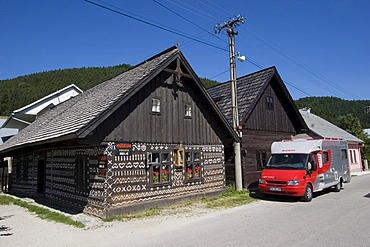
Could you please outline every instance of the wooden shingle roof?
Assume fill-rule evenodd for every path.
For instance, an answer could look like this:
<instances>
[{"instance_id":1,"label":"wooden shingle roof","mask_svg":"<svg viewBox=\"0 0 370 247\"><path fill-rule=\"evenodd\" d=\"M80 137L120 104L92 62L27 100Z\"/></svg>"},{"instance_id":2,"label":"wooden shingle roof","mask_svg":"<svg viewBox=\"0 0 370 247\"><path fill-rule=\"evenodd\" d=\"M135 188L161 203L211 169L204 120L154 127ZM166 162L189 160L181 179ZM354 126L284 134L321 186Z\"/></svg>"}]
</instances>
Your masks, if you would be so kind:
<instances>
[{"instance_id":1,"label":"wooden shingle roof","mask_svg":"<svg viewBox=\"0 0 370 247\"><path fill-rule=\"evenodd\" d=\"M258 102L266 90L269 85L272 85L282 105L289 116L297 132L304 132L307 126L298 111L295 105L276 68L273 66L242 77L237 78L237 91L239 119L241 124L244 124L249 118ZM231 95L231 82L229 81L208 89L209 93L232 126Z\"/></svg>"},{"instance_id":2,"label":"wooden shingle roof","mask_svg":"<svg viewBox=\"0 0 370 247\"><path fill-rule=\"evenodd\" d=\"M241 123L243 123L245 118L251 113L254 104L260 95L262 90L266 88L271 78L275 72L275 68L271 67L239 78L237 78L237 94L238 102L239 118ZM231 86L230 81L226 82L208 89L208 91L219 107L224 114L230 124L232 125L231 96Z\"/></svg>"},{"instance_id":3,"label":"wooden shingle roof","mask_svg":"<svg viewBox=\"0 0 370 247\"><path fill-rule=\"evenodd\" d=\"M172 47L113 78L102 83L54 107L37 119L30 125L0 146L0 154L12 151L20 147L30 146L60 141L86 137L101 123L106 119L125 102L172 62L176 59L179 58L186 67L198 86L198 91L202 93L204 97L213 110L215 116L219 119L225 135L236 141L238 137L225 118L214 103L199 79L177 47Z\"/></svg>"},{"instance_id":4,"label":"wooden shingle roof","mask_svg":"<svg viewBox=\"0 0 370 247\"><path fill-rule=\"evenodd\" d=\"M129 70L84 92L57 106L51 109L31 124L16 135L0 146L0 151L31 143L40 142L51 139L58 138L61 140L87 136L85 135L90 134L85 131L96 121L101 121L102 114L111 108L114 108L117 102L125 96L130 94L130 92L134 92L140 82L147 79L150 80L152 74L166 62L170 58L176 55L179 51L175 46L171 48L149 59Z\"/></svg>"}]
</instances>

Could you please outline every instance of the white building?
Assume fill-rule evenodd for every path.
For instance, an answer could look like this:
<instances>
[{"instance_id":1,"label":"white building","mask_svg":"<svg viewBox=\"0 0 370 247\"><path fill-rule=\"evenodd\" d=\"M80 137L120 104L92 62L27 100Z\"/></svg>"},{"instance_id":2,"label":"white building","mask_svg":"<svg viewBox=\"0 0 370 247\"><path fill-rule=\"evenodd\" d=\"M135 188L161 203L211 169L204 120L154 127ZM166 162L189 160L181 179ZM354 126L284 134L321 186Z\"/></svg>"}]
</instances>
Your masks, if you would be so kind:
<instances>
[{"instance_id":1,"label":"white building","mask_svg":"<svg viewBox=\"0 0 370 247\"><path fill-rule=\"evenodd\" d=\"M18 131L26 127L35 120L39 116L49 109L83 92L82 90L72 83L71 85L61 89L38 100L28 105L14 111L11 114L7 119L0 119L0 145L12 136L18 133Z\"/></svg>"}]
</instances>

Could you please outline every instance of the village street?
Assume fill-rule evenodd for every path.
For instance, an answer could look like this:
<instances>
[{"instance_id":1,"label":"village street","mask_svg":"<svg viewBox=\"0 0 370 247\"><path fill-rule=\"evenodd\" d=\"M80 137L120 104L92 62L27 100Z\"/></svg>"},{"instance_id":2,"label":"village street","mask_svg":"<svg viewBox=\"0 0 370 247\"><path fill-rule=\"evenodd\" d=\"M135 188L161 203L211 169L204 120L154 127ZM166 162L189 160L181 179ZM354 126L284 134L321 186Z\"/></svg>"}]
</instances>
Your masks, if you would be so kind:
<instances>
[{"instance_id":1,"label":"village street","mask_svg":"<svg viewBox=\"0 0 370 247\"><path fill-rule=\"evenodd\" d=\"M15 206L0 206L0 240L1 246L312 246L370 246L370 239L368 235L368 222L370 222L370 174L351 178L353 182L344 185L344 189L338 193L332 192L315 195L314 199L309 203L292 200L274 198L231 209L214 211L196 215L187 214L110 223L83 230L55 223L48 222L37 218L22 208Z\"/></svg>"}]
</instances>

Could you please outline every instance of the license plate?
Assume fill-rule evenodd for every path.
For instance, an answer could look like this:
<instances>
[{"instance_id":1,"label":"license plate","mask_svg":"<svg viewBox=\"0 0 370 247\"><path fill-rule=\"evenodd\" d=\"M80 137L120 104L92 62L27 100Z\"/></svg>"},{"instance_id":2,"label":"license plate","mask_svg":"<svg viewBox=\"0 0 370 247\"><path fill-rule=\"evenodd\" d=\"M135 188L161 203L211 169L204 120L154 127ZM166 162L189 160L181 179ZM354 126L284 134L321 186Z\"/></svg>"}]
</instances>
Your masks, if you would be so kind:
<instances>
[{"instance_id":1,"label":"license plate","mask_svg":"<svg viewBox=\"0 0 370 247\"><path fill-rule=\"evenodd\" d=\"M269 187L269 191L276 191L280 192L281 190L281 188L279 187Z\"/></svg>"}]
</instances>

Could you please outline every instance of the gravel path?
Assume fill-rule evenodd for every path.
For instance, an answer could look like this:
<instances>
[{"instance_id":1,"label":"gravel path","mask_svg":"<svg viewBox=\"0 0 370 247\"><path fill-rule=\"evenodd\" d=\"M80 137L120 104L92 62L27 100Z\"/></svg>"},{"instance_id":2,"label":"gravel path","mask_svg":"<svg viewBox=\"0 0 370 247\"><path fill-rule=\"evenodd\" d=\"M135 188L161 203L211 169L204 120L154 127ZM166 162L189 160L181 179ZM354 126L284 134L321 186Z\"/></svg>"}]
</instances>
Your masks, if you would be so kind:
<instances>
[{"instance_id":1,"label":"gravel path","mask_svg":"<svg viewBox=\"0 0 370 247\"><path fill-rule=\"evenodd\" d=\"M15 205L2 205L0 208L0 245L3 246L90 246L135 246L136 239L146 242L151 247L150 239L145 239L145 232L150 232L150 235L160 234L164 227L170 229L180 229L183 227L189 226L206 218L215 216L222 213L226 209L215 210L207 209L200 207L193 207L185 212L178 212L170 211L168 215L163 215L140 219L133 219L124 221L104 222L100 219L82 214L70 215L73 219L83 222L86 226L84 230L63 224L42 220L26 209ZM26 199L30 204L35 204L32 200Z\"/></svg>"}]
</instances>

